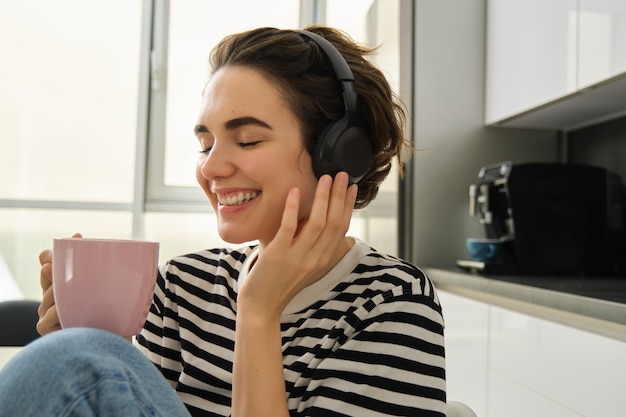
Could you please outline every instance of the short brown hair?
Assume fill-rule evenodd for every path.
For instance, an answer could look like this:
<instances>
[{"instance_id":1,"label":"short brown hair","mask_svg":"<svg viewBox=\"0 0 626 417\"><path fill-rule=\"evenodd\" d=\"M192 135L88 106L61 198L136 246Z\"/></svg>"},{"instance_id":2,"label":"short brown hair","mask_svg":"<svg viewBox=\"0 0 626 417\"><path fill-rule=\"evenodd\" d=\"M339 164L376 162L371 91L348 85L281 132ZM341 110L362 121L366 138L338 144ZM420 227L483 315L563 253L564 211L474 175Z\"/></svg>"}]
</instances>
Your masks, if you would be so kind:
<instances>
[{"instance_id":1,"label":"short brown hair","mask_svg":"<svg viewBox=\"0 0 626 417\"><path fill-rule=\"evenodd\" d=\"M301 122L306 149L312 154L316 139L322 129L333 121L339 120L345 114L341 90L327 57L316 44L296 31L265 27L231 35L223 39L213 50L210 56L210 74L227 65L246 66L259 71L278 86L294 114ZM354 88L359 97L359 108L372 142L374 156L372 165L360 182L355 208L363 208L376 197L380 185L391 169L392 160L395 156L402 171L402 150L408 146L404 134L406 111L402 102L392 89L382 72L365 58L376 50L359 45L343 32L332 28L320 26L310 26L305 29L323 37L334 45L347 61L354 75Z\"/></svg>"}]
</instances>

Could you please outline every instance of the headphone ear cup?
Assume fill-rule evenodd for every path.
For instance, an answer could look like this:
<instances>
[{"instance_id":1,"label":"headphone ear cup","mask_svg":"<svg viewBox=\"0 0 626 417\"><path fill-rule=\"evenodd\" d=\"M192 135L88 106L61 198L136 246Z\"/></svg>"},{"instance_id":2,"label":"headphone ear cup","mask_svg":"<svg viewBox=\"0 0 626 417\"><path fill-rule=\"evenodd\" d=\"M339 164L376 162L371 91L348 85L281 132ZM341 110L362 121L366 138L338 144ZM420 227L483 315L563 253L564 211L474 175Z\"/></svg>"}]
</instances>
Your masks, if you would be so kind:
<instances>
[{"instance_id":1,"label":"headphone ear cup","mask_svg":"<svg viewBox=\"0 0 626 417\"><path fill-rule=\"evenodd\" d=\"M350 125L345 117L339 121L325 127L318 137L312 159L314 172L318 178L325 174L329 174L333 177L342 170L348 174L350 184L357 183L364 177L372 162L373 156L371 141L363 128L357 125Z\"/></svg>"},{"instance_id":2,"label":"headphone ear cup","mask_svg":"<svg viewBox=\"0 0 626 417\"><path fill-rule=\"evenodd\" d=\"M363 128L358 126L351 126L343 132L337 141L333 158L339 168L336 172L343 171L348 172L350 184L358 183L365 175L372 164L373 156L373 152L371 142L367 134Z\"/></svg>"}]
</instances>

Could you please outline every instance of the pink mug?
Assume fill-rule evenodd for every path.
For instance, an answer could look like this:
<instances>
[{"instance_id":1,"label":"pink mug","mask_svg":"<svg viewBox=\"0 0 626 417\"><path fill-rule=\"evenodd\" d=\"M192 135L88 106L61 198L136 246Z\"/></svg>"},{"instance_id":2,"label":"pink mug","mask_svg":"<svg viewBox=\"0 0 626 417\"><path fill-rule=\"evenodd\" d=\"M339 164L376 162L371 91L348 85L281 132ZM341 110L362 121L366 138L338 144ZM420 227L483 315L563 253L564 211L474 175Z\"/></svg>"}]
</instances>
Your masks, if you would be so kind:
<instances>
[{"instance_id":1,"label":"pink mug","mask_svg":"<svg viewBox=\"0 0 626 417\"><path fill-rule=\"evenodd\" d=\"M158 265L159 242L131 240L73 238L60 238L53 241L53 290L60 321L62 328L79 327L88 327L104 329L125 337L134 336L140 331L146 319L153 295Z\"/></svg>"}]
</instances>

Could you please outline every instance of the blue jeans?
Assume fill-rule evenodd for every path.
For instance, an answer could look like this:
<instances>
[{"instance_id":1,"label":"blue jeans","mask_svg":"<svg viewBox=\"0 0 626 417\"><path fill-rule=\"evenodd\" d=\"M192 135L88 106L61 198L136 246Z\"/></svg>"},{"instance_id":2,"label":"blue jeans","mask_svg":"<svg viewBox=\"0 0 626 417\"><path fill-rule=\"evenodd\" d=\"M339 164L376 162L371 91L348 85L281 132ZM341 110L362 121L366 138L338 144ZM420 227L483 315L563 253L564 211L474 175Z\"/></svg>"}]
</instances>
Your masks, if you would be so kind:
<instances>
[{"instance_id":1,"label":"blue jeans","mask_svg":"<svg viewBox=\"0 0 626 417\"><path fill-rule=\"evenodd\" d=\"M177 394L154 365L132 344L120 337L106 331L91 329L68 329L55 332L38 339L21 350L0 372L0 417L30 416L81 417L86 416L167 417L190 416Z\"/></svg>"}]
</instances>

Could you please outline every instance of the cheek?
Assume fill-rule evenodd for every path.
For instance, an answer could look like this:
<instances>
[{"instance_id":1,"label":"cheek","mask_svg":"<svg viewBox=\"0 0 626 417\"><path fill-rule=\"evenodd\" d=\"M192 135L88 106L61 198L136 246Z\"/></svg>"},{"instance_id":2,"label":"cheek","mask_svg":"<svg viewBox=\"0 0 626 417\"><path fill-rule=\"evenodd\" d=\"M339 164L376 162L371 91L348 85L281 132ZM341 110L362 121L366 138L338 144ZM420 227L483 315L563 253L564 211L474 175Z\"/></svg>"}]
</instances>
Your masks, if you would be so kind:
<instances>
[{"instance_id":1,"label":"cheek","mask_svg":"<svg viewBox=\"0 0 626 417\"><path fill-rule=\"evenodd\" d=\"M300 212L300 218L305 218L309 216L313 202L318 181L313 172L311 157L306 150L302 150L297 157L296 169L298 173L299 183L296 185L301 189Z\"/></svg>"},{"instance_id":2,"label":"cheek","mask_svg":"<svg viewBox=\"0 0 626 417\"><path fill-rule=\"evenodd\" d=\"M312 161L312 156L303 148L298 151L296 155L293 155L296 161L297 169L304 175L309 175L314 176L313 166Z\"/></svg>"},{"instance_id":3,"label":"cheek","mask_svg":"<svg viewBox=\"0 0 626 417\"><path fill-rule=\"evenodd\" d=\"M313 203L315 195L316 186L318 185L316 180L308 183L300 187L301 189L300 214L299 212L300 218L304 218L309 217Z\"/></svg>"}]
</instances>

